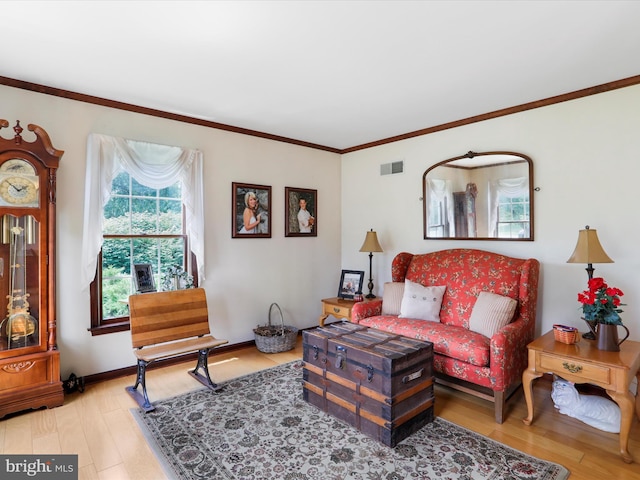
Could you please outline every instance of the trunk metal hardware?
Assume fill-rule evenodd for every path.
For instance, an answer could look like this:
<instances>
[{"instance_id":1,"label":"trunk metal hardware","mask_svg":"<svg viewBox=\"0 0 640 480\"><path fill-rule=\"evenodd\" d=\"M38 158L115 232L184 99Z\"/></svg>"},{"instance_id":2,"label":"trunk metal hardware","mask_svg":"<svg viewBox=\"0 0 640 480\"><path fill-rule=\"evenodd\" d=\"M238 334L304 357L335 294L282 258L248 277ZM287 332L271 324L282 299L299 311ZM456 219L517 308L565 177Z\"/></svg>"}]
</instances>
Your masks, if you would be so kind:
<instances>
[{"instance_id":1,"label":"trunk metal hardware","mask_svg":"<svg viewBox=\"0 0 640 480\"><path fill-rule=\"evenodd\" d=\"M346 348L342 346L338 345L336 347L337 355L336 353L336 358L335 367L339 369L343 369L345 368L346 358Z\"/></svg>"},{"instance_id":2,"label":"trunk metal hardware","mask_svg":"<svg viewBox=\"0 0 640 480\"><path fill-rule=\"evenodd\" d=\"M374 374L374 368L372 365L368 365L367 367L367 371L368 373L367 378L368 382L372 382Z\"/></svg>"},{"instance_id":3,"label":"trunk metal hardware","mask_svg":"<svg viewBox=\"0 0 640 480\"><path fill-rule=\"evenodd\" d=\"M402 383L406 384L407 383L411 381L421 377L423 373L424 369L421 369L409 375L404 376L402 379Z\"/></svg>"}]
</instances>

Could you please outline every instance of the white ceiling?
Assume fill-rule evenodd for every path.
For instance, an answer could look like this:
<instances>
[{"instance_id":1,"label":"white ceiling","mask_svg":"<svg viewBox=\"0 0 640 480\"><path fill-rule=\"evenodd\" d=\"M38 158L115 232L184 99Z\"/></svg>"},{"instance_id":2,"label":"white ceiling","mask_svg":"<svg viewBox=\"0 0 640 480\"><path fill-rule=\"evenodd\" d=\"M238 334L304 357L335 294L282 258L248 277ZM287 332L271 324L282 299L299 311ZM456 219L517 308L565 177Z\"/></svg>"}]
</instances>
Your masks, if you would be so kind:
<instances>
[{"instance_id":1,"label":"white ceiling","mask_svg":"<svg viewBox=\"0 0 640 480\"><path fill-rule=\"evenodd\" d=\"M0 75L26 81L340 149L350 147L634 76L640 74L640 1L268 1L54 1L0 1Z\"/></svg>"}]
</instances>

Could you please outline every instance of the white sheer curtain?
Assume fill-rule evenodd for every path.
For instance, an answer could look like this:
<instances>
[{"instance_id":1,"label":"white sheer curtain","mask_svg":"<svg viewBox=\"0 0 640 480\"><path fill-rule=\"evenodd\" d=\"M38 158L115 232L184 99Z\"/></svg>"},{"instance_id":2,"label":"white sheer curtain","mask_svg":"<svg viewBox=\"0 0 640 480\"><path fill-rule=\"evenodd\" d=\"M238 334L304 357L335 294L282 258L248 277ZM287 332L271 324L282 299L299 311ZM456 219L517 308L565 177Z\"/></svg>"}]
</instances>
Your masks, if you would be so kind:
<instances>
[{"instance_id":1,"label":"white sheer curtain","mask_svg":"<svg viewBox=\"0 0 640 480\"><path fill-rule=\"evenodd\" d=\"M120 171L125 170L141 184L154 189L166 188L178 181L182 182L182 202L185 208L186 231L189 236L191 250L195 253L199 279L204 280L204 210L203 187L203 155L199 150L155 144L98 134L89 134L87 146L87 160L85 190L83 237L81 264L81 285L83 289L87 288L96 276L97 258L103 244L103 209L110 197L112 181Z\"/></svg>"},{"instance_id":2,"label":"white sheer curtain","mask_svg":"<svg viewBox=\"0 0 640 480\"><path fill-rule=\"evenodd\" d=\"M489 229L490 227L489 237L497 237L498 209L498 199L500 195L510 198L528 196L529 188L529 181L528 177L515 177L517 178L496 179L489 182L488 202L489 210Z\"/></svg>"},{"instance_id":3,"label":"white sheer curtain","mask_svg":"<svg viewBox=\"0 0 640 480\"><path fill-rule=\"evenodd\" d=\"M427 179L428 193L429 197L427 217L428 221L427 225L431 225L437 223L448 224L449 229L448 236L455 237L455 228L452 190L450 181L442 179ZM440 218L441 213L446 218ZM433 209L439 209L434 213Z\"/></svg>"}]
</instances>

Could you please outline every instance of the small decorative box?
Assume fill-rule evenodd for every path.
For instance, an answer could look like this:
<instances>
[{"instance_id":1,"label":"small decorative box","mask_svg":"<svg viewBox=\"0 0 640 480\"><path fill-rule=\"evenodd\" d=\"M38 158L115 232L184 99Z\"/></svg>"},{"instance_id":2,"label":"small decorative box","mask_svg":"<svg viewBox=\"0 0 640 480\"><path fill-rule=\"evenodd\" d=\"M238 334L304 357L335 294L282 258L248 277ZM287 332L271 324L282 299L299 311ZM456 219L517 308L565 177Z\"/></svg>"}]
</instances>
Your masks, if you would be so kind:
<instances>
[{"instance_id":1,"label":"small decorative box","mask_svg":"<svg viewBox=\"0 0 640 480\"><path fill-rule=\"evenodd\" d=\"M580 338L579 333L577 328L573 327L566 326L558 324L554 324L553 327L555 340L567 344L574 344L579 342Z\"/></svg>"}]
</instances>

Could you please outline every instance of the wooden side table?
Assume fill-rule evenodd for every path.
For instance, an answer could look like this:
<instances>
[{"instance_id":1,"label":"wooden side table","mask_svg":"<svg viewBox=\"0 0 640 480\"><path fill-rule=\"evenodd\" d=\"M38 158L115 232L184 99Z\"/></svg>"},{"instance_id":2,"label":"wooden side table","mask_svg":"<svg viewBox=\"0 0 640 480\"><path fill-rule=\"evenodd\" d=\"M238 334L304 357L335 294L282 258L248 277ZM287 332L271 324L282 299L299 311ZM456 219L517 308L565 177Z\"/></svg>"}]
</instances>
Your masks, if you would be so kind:
<instances>
[{"instance_id":1,"label":"wooden side table","mask_svg":"<svg viewBox=\"0 0 640 480\"><path fill-rule=\"evenodd\" d=\"M349 321L351 320L351 311L355 302L351 300L347 300L336 297L321 299L323 311L319 318L319 325L324 326L325 319L330 315L331 315L338 319L343 319Z\"/></svg>"},{"instance_id":2,"label":"wooden side table","mask_svg":"<svg viewBox=\"0 0 640 480\"><path fill-rule=\"evenodd\" d=\"M633 463L633 458L628 450L628 440L634 412L634 402L636 414L640 417L640 393L634 398L629 391L630 381L636 376L640 385L640 342L626 341L620 345L620 352L612 352L597 350L595 341L580 339L579 343L570 345L555 341L553 330L535 340L528 345L528 367L523 374L523 386L527 408L527 416L523 421L525 425L531 425L533 417L532 381L546 373L554 373L571 382L593 384L605 389L608 395L619 405L621 413L620 436L620 454L625 463Z\"/></svg>"}]
</instances>

